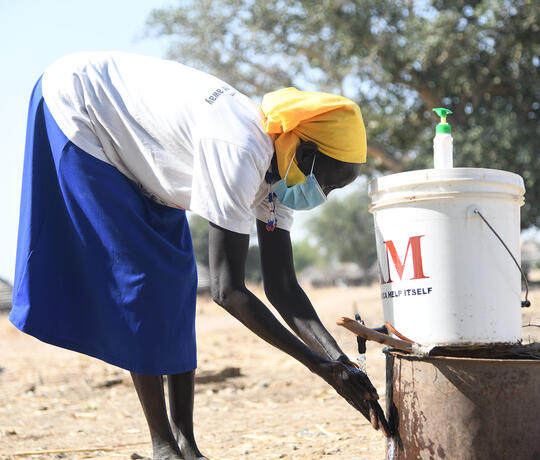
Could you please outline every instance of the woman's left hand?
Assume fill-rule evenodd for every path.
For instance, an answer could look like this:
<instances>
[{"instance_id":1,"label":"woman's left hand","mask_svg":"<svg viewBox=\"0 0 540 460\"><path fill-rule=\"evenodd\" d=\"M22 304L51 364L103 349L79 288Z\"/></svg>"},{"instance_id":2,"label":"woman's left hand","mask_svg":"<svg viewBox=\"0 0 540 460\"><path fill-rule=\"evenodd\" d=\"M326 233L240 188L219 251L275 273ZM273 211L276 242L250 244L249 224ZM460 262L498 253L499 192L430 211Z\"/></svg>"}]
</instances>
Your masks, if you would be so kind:
<instances>
[{"instance_id":1,"label":"woman's left hand","mask_svg":"<svg viewBox=\"0 0 540 460\"><path fill-rule=\"evenodd\" d=\"M381 429L385 436L389 437L391 432L383 411L378 402L379 397L376 390L367 375L352 364L339 361L329 361L319 365L316 373L322 377L328 383L351 405L363 414L366 419L370 421L372 425L376 430Z\"/></svg>"}]
</instances>

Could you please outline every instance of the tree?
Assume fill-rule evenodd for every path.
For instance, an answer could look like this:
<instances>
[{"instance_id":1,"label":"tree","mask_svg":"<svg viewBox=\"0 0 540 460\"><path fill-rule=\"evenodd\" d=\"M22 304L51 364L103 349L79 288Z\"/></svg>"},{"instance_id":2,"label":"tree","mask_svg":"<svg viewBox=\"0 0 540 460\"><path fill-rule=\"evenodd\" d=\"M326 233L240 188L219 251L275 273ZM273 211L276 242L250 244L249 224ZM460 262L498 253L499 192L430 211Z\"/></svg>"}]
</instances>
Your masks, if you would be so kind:
<instances>
[{"instance_id":1,"label":"tree","mask_svg":"<svg viewBox=\"0 0 540 460\"><path fill-rule=\"evenodd\" d=\"M540 104L540 47L539 43L540 5L532 0L408 0L404 1L382 0L183 0L178 6L154 10L148 21L150 31L173 38L169 53L170 57L218 75L249 95L260 97L263 93L280 87L294 85L301 89L314 89L341 93L357 101L362 109L368 133L369 171L399 171L432 166L432 140L436 120L430 108L444 106L455 112L449 119L453 127L456 166L497 168L516 172L525 178L528 198L522 213L523 227L540 226L540 182L537 177L540 166L538 147Z\"/></svg>"},{"instance_id":2,"label":"tree","mask_svg":"<svg viewBox=\"0 0 540 460\"><path fill-rule=\"evenodd\" d=\"M355 262L366 272L371 268L376 259L376 246L373 219L368 211L369 199L364 189L359 189L340 199L330 200L321 208L320 212L309 220L307 224L319 247L325 250L326 254L337 257L340 262Z\"/></svg>"},{"instance_id":3,"label":"tree","mask_svg":"<svg viewBox=\"0 0 540 460\"><path fill-rule=\"evenodd\" d=\"M191 234L193 246L196 262L207 267L209 266L209 248L208 225L207 220L193 213L189 213L189 226Z\"/></svg>"},{"instance_id":4,"label":"tree","mask_svg":"<svg viewBox=\"0 0 540 460\"><path fill-rule=\"evenodd\" d=\"M320 249L318 245L312 244L306 239L296 242L292 242L295 271L300 273L303 269L313 265L317 265L321 259Z\"/></svg>"},{"instance_id":5,"label":"tree","mask_svg":"<svg viewBox=\"0 0 540 460\"><path fill-rule=\"evenodd\" d=\"M245 264L245 277L247 281L255 283L259 283L262 281L262 277L259 248L258 245L254 244L249 246Z\"/></svg>"},{"instance_id":6,"label":"tree","mask_svg":"<svg viewBox=\"0 0 540 460\"><path fill-rule=\"evenodd\" d=\"M189 224L196 262L207 267L209 266L209 226L207 220L195 214L189 213ZM257 245L250 245L247 256L245 270L247 280L253 282L260 282L262 278L260 266L259 250Z\"/></svg>"}]
</instances>

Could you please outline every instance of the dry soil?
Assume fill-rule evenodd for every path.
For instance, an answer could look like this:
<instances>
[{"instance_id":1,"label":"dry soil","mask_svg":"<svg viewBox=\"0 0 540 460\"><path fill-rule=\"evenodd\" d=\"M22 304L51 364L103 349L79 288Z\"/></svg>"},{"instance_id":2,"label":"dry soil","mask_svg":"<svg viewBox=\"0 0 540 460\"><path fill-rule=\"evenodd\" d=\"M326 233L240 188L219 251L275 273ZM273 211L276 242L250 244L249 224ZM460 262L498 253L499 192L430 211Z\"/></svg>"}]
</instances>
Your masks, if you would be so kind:
<instances>
[{"instance_id":1,"label":"dry soil","mask_svg":"<svg viewBox=\"0 0 540 460\"><path fill-rule=\"evenodd\" d=\"M327 458L347 460L358 459L380 460L384 458L385 439L327 385L292 359L263 342L205 297L199 299L197 320L199 363L195 405L196 434L201 450L212 459L318 459ZM150 442L145 422L128 372L89 357L45 344L16 330L2 314L0 321L0 459L38 458L43 459L128 459L134 454L151 456ZM383 324L378 287L362 288L308 290L308 294L322 318L349 356L354 357L356 344L354 336L334 323L339 316L352 315L357 308L371 328ZM379 392L384 409L384 359L380 345L369 343L367 355L368 373ZM533 308L524 310L524 323L540 323L540 289L532 293ZM540 328L524 328L524 339L540 340Z\"/></svg>"}]
</instances>

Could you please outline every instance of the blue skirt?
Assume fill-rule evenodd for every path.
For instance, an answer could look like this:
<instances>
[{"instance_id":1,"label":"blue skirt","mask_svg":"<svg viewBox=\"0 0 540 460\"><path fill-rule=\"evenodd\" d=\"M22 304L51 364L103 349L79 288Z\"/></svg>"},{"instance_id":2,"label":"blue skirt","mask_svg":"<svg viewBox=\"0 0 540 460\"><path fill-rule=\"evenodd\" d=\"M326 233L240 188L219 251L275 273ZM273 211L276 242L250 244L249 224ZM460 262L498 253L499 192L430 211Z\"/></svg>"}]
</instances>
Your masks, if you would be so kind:
<instances>
[{"instance_id":1,"label":"blue skirt","mask_svg":"<svg viewBox=\"0 0 540 460\"><path fill-rule=\"evenodd\" d=\"M192 244L185 211L158 204L143 195L137 185L112 166L84 152L66 138L52 117L42 97L40 78L32 94L28 118L13 300L10 321L20 330L48 343L89 355L136 373L158 375L182 373L196 369L195 310L197 276Z\"/></svg>"}]
</instances>

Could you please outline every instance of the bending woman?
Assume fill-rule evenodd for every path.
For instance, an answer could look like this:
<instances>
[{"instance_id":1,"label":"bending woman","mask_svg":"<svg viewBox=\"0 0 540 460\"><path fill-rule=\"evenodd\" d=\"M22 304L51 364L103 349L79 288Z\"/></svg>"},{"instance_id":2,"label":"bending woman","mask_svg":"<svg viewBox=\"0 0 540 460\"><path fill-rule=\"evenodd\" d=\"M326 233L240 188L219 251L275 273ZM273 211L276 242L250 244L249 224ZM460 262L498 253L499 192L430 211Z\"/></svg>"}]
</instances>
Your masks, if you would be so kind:
<instances>
[{"instance_id":1,"label":"bending woman","mask_svg":"<svg viewBox=\"0 0 540 460\"><path fill-rule=\"evenodd\" d=\"M290 88L267 94L260 107L220 79L172 61L116 52L71 54L52 64L38 81L32 94L28 119L13 303L10 320L17 328L45 342L92 356L130 371L149 426L155 458L202 458L193 434L193 392L196 349L194 322L197 278L192 245L185 210L189 209L209 221L211 290L214 300L264 340L289 354L325 380L378 427L385 423L375 390L366 375L355 368L322 324L295 276L289 232L294 209L306 209L321 204L332 189L345 186L357 177L359 164L365 161L366 145L364 126L358 106L346 98L322 93L309 93ZM252 220L257 222L265 291L269 299L295 333L290 333L243 283ZM162 376L168 376L171 422L167 416Z\"/></svg>"}]
</instances>

